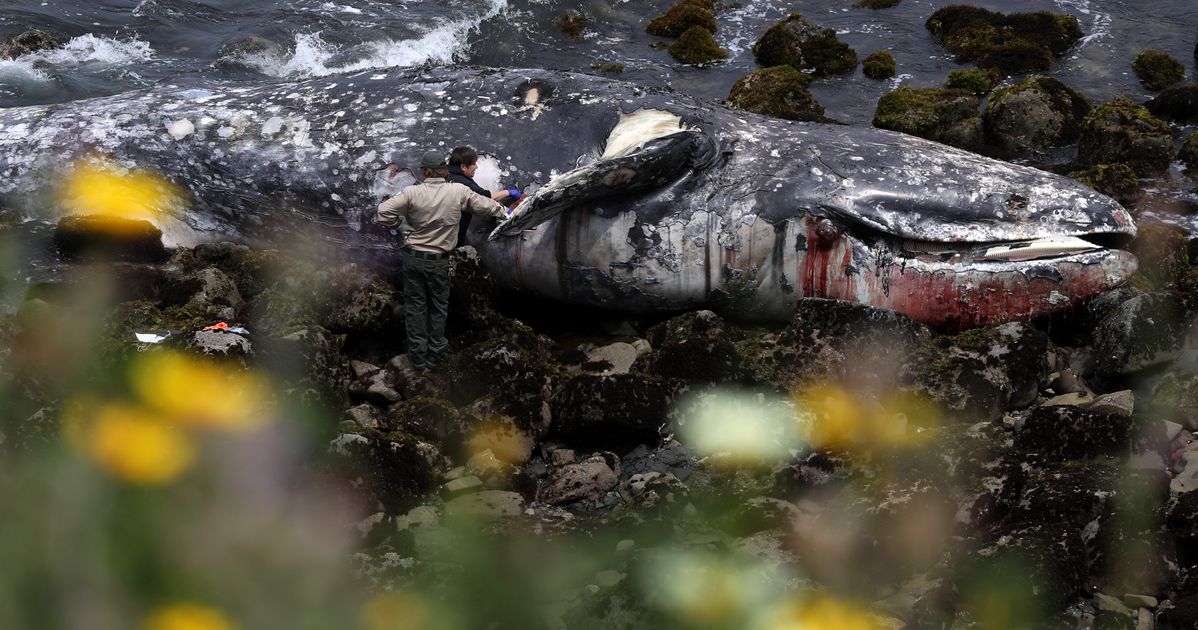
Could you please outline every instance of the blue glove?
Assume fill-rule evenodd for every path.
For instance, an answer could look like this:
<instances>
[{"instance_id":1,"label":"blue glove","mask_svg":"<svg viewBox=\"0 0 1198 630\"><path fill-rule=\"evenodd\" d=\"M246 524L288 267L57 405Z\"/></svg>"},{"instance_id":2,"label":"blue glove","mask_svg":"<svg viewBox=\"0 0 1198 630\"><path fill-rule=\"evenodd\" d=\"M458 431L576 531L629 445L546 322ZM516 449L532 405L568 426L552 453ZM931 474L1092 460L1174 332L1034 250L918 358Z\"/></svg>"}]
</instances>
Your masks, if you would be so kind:
<instances>
[{"instance_id":1,"label":"blue glove","mask_svg":"<svg viewBox=\"0 0 1198 630\"><path fill-rule=\"evenodd\" d=\"M514 200L520 198L521 194L522 194L520 190L514 188L510 188L505 191L510 198Z\"/></svg>"}]
</instances>

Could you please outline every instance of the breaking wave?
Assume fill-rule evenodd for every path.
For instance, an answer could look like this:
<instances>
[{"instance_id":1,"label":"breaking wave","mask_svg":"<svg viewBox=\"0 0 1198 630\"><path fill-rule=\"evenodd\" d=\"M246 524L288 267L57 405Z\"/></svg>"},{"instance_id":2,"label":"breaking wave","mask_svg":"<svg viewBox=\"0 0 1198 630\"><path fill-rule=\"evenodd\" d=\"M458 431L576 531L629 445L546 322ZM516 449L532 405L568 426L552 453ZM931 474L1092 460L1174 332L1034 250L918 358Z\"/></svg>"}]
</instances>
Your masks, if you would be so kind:
<instances>
[{"instance_id":1,"label":"breaking wave","mask_svg":"<svg viewBox=\"0 0 1198 630\"><path fill-rule=\"evenodd\" d=\"M52 81L55 71L93 64L113 66L125 66L154 59L154 52L148 43L137 39L121 40L87 34L71 39L61 48L36 52L10 60L0 60L0 81L12 83L19 82L43 82Z\"/></svg>"},{"instance_id":2,"label":"breaking wave","mask_svg":"<svg viewBox=\"0 0 1198 630\"><path fill-rule=\"evenodd\" d=\"M425 63L448 64L465 58L468 37L483 21L497 16L507 8L507 0L489 0L486 11L479 16L441 23L415 38L401 40L385 39L368 42L354 46L339 46L324 40L319 32L296 35L294 49L283 56L270 52L244 55L238 61L269 76L295 78L315 77L366 70L419 65Z\"/></svg>"}]
</instances>

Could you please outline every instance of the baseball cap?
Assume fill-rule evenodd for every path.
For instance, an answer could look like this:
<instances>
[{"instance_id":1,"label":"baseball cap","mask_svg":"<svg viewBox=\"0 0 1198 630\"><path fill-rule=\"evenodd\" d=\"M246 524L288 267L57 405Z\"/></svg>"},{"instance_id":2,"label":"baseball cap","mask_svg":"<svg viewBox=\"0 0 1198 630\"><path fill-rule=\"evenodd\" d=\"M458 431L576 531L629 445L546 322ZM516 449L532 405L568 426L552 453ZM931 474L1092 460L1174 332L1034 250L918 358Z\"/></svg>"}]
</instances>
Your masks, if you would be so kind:
<instances>
[{"instance_id":1,"label":"baseball cap","mask_svg":"<svg viewBox=\"0 0 1198 630\"><path fill-rule=\"evenodd\" d=\"M419 167L422 168L438 168L447 166L446 158L444 154L438 151L433 150L425 153L422 158Z\"/></svg>"}]
</instances>

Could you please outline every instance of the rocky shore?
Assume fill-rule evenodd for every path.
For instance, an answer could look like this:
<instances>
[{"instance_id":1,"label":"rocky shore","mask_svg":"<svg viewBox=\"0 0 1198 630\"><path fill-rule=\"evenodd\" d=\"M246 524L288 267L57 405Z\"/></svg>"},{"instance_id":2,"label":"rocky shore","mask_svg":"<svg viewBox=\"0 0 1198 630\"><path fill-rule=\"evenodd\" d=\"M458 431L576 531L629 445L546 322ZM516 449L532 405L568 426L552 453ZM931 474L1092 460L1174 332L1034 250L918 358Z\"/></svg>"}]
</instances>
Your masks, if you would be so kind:
<instances>
[{"instance_id":1,"label":"rocky shore","mask_svg":"<svg viewBox=\"0 0 1198 630\"><path fill-rule=\"evenodd\" d=\"M380 590L466 581L479 559L445 542L456 533L492 541L531 536L549 549L582 549L592 570L573 597L554 602L541 619L547 627L658 627L672 617L651 603L665 584L642 589L663 547L746 554L779 571L762 587L785 592L828 591L861 600L884 627L971 627L985 611L976 589L1004 598L1015 627L1191 628L1198 622L1198 575L1193 555L1198 459L1193 454L1198 380L1192 324L1195 301L1192 241L1176 229L1149 225L1133 245L1143 267L1132 283L1050 319L949 334L928 329L896 313L850 303L805 298L788 325L770 328L733 322L706 310L653 321L605 318L500 294L468 246L454 252L449 359L428 374L414 374L402 353L402 294L391 268L309 260L229 242L165 251L148 225L125 231L120 242L87 240L86 222L67 219L58 228L58 252L80 273L103 273L119 291L95 331L101 366L168 349L271 374L286 405L315 410L319 450L310 465L351 491L344 523L362 540L353 560L365 588ZM17 314L2 324L5 379L18 393L7 411L2 449L19 457L56 433L63 402L34 365L11 360L55 329L79 284L35 286ZM138 343L135 332L172 331L160 344ZM203 329L221 321L242 332Z\"/></svg>"}]
</instances>

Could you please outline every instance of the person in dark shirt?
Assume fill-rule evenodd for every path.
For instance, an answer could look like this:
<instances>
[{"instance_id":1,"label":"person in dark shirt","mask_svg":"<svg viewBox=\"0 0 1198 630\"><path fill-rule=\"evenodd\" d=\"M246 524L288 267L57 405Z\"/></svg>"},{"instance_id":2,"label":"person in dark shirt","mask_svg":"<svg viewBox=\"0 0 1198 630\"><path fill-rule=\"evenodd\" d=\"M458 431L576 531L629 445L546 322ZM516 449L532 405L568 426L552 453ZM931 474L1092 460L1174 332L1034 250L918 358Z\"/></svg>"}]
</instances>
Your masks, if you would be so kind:
<instances>
[{"instance_id":1,"label":"person in dark shirt","mask_svg":"<svg viewBox=\"0 0 1198 630\"><path fill-rule=\"evenodd\" d=\"M448 182L462 183L476 193L487 197L495 201L511 203L521 198L521 193L518 189L512 188L492 192L483 188L473 179L478 167L478 154L473 148L465 146L453 148L448 158L449 170ZM471 217L469 213L463 212L459 228L457 247L465 243L469 223Z\"/></svg>"}]
</instances>

